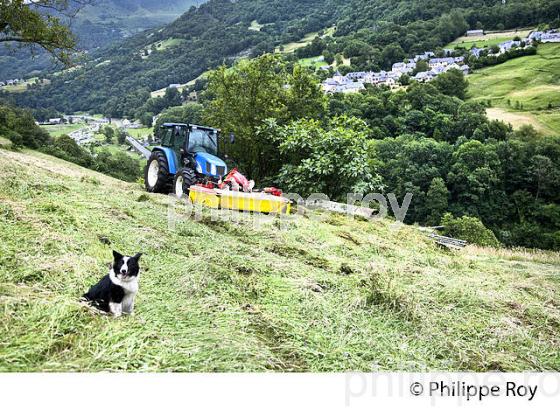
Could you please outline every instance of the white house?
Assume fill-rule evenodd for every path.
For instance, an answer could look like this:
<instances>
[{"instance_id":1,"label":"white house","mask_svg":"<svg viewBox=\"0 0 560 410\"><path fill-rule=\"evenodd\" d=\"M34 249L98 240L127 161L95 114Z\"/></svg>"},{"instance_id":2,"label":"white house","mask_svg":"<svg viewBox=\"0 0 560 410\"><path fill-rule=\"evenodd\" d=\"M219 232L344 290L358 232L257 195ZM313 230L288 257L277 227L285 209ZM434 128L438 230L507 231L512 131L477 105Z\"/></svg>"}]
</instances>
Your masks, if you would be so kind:
<instances>
[{"instance_id":1,"label":"white house","mask_svg":"<svg viewBox=\"0 0 560 410\"><path fill-rule=\"evenodd\" d=\"M548 31L550 32L543 33L540 38L540 41L544 43L559 42L560 42L560 33L555 31Z\"/></svg>"},{"instance_id":2,"label":"white house","mask_svg":"<svg viewBox=\"0 0 560 410\"><path fill-rule=\"evenodd\" d=\"M484 35L484 30L469 30L466 32L466 36L477 36Z\"/></svg>"},{"instance_id":3,"label":"white house","mask_svg":"<svg viewBox=\"0 0 560 410\"><path fill-rule=\"evenodd\" d=\"M420 72L418 73L414 76L414 80L421 82L427 82L432 80L435 76L432 72L428 71L424 72Z\"/></svg>"},{"instance_id":4,"label":"white house","mask_svg":"<svg viewBox=\"0 0 560 410\"><path fill-rule=\"evenodd\" d=\"M450 64L451 64L455 63L455 59L452 57L446 57L442 58L433 58L429 60L428 64L430 68L439 67L444 67Z\"/></svg>"},{"instance_id":5,"label":"white house","mask_svg":"<svg viewBox=\"0 0 560 410\"><path fill-rule=\"evenodd\" d=\"M517 41L511 40L499 44L500 52L501 53L503 53L510 50L511 48L518 47L521 45L521 41Z\"/></svg>"}]
</instances>

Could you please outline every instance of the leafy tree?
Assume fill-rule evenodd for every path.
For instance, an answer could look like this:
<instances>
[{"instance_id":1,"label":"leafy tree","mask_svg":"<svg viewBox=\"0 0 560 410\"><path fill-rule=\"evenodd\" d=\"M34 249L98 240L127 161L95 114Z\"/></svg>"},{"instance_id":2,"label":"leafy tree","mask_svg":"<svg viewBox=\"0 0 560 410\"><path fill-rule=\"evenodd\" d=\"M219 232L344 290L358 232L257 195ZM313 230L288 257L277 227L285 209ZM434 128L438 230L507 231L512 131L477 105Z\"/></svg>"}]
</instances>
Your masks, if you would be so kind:
<instances>
[{"instance_id":1,"label":"leafy tree","mask_svg":"<svg viewBox=\"0 0 560 410\"><path fill-rule=\"evenodd\" d=\"M62 135L53 140L53 144L43 148L43 151L49 154L77 164L84 167L90 167L94 164L94 159L88 151L76 143L76 141L67 135Z\"/></svg>"},{"instance_id":2,"label":"leafy tree","mask_svg":"<svg viewBox=\"0 0 560 410\"><path fill-rule=\"evenodd\" d=\"M402 74L398 81L401 85L405 86L409 85L411 80L409 75L407 74Z\"/></svg>"},{"instance_id":3,"label":"leafy tree","mask_svg":"<svg viewBox=\"0 0 560 410\"><path fill-rule=\"evenodd\" d=\"M442 42L446 43L451 41L465 33L469 26L464 17L462 13L458 10L453 10L451 13L442 15L438 22L437 31L439 35Z\"/></svg>"},{"instance_id":4,"label":"leafy tree","mask_svg":"<svg viewBox=\"0 0 560 410\"><path fill-rule=\"evenodd\" d=\"M433 85L445 95L454 96L463 100L465 99L468 87L468 82L465 78L463 73L457 69L451 69L446 72L439 75L432 81Z\"/></svg>"},{"instance_id":5,"label":"leafy tree","mask_svg":"<svg viewBox=\"0 0 560 410\"><path fill-rule=\"evenodd\" d=\"M51 144L51 138L47 131L36 125L33 117L30 111L6 105L0 103L0 136L10 139L14 146L19 147L23 146L36 149Z\"/></svg>"},{"instance_id":6,"label":"leafy tree","mask_svg":"<svg viewBox=\"0 0 560 410\"><path fill-rule=\"evenodd\" d=\"M560 176L560 173L558 168L549 157L542 155L534 155L530 161L532 164L529 169L529 173L532 178L531 178L534 182L536 189L535 199L538 199L543 192L547 192L550 188L559 186L557 182Z\"/></svg>"},{"instance_id":7,"label":"leafy tree","mask_svg":"<svg viewBox=\"0 0 560 410\"><path fill-rule=\"evenodd\" d=\"M406 222L414 222L427 223L435 208L437 214L441 209L441 198L436 199L437 193L442 196L436 181L443 180L447 175L452 156L453 147L445 142L438 142L429 138L418 138L412 135L402 135L396 138L388 138L374 143L374 154L378 162L377 169L386 187L385 192L394 192L397 197L403 197L408 193L413 193L413 198L406 216Z\"/></svg>"},{"instance_id":8,"label":"leafy tree","mask_svg":"<svg viewBox=\"0 0 560 410\"><path fill-rule=\"evenodd\" d=\"M103 129L103 133L105 136L105 141L109 144L111 144L115 134L113 127L109 126L105 126Z\"/></svg>"},{"instance_id":9,"label":"leafy tree","mask_svg":"<svg viewBox=\"0 0 560 410\"><path fill-rule=\"evenodd\" d=\"M165 91L164 97L163 98L167 107L181 105L182 102L181 95L177 88L172 87L168 87Z\"/></svg>"},{"instance_id":10,"label":"leafy tree","mask_svg":"<svg viewBox=\"0 0 560 410\"><path fill-rule=\"evenodd\" d=\"M401 61L406 57L406 54L400 45L393 43L386 46L381 53L381 57L382 65L385 69L389 69L393 63Z\"/></svg>"},{"instance_id":11,"label":"leafy tree","mask_svg":"<svg viewBox=\"0 0 560 410\"><path fill-rule=\"evenodd\" d=\"M86 1L50 0L35 0L31 1L21 0L2 0L0 4L0 43L17 43L29 47L37 46L45 50L57 59L65 64L70 64L70 54L74 51L76 44L75 37L67 26L61 22L61 15L73 15L78 11L78 7L87 3Z\"/></svg>"},{"instance_id":12,"label":"leafy tree","mask_svg":"<svg viewBox=\"0 0 560 410\"><path fill-rule=\"evenodd\" d=\"M306 196L312 193L323 193L333 200L346 200L347 193L354 193L365 194L373 192L379 192L381 188L381 178L373 171L369 153L367 136L368 132L366 124L362 120L346 117L335 117L324 128L319 121L303 119L284 126L278 126L274 123L268 125L268 133L272 133L279 142L279 149L284 159L284 163L277 179L286 190Z\"/></svg>"},{"instance_id":13,"label":"leafy tree","mask_svg":"<svg viewBox=\"0 0 560 410\"><path fill-rule=\"evenodd\" d=\"M426 196L427 206L430 210L426 222L431 225L435 225L440 222L441 219L448 208L448 200L449 192L443 179L439 177L432 179L432 181Z\"/></svg>"},{"instance_id":14,"label":"leafy tree","mask_svg":"<svg viewBox=\"0 0 560 410\"><path fill-rule=\"evenodd\" d=\"M143 112L138 115L139 122L140 121L144 126L148 127L150 127L153 125L153 121L154 113L150 112Z\"/></svg>"},{"instance_id":15,"label":"leafy tree","mask_svg":"<svg viewBox=\"0 0 560 410\"><path fill-rule=\"evenodd\" d=\"M444 233L449 236L464 240L470 243L475 244L480 246L499 247L500 244L495 235L490 229L486 228L480 220L477 217L463 216L459 218L454 218L449 212L442 217L441 223L444 227Z\"/></svg>"},{"instance_id":16,"label":"leafy tree","mask_svg":"<svg viewBox=\"0 0 560 410\"><path fill-rule=\"evenodd\" d=\"M92 168L98 171L122 180L130 182L134 182L142 176L142 167L140 161L123 152L112 153L106 150L102 150L96 155L95 162L92 166Z\"/></svg>"},{"instance_id":17,"label":"leafy tree","mask_svg":"<svg viewBox=\"0 0 560 410\"><path fill-rule=\"evenodd\" d=\"M157 120L154 127L154 135L160 136L161 125L165 123L176 123L195 124L199 124L203 122L203 106L200 104L191 102L184 105L167 108L166 110L162 111ZM215 125L211 123L207 125Z\"/></svg>"},{"instance_id":18,"label":"leafy tree","mask_svg":"<svg viewBox=\"0 0 560 410\"><path fill-rule=\"evenodd\" d=\"M323 53L324 60L327 64L332 65L335 59L335 58L334 54L330 51L328 50L324 50Z\"/></svg>"},{"instance_id":19,"label":"leafy tree","mask_svg":"<svg viewBox=\"0 0 560 410\"><path fill-rule=\"evenodd\" d=\"M267 54L253 60L242 60L231 68L222 67L210 74L206 97L208 101L205 111L205 122L215 126L227 134L233 132L236 136L236 144L230 147L229 151L240 167L248 176L258 181L265 177L273 175L278 170L278 146L264 134L257 132L267 118L276 118L279 123L285 123L291 118L302 116L320 116L324 106L324 96L319 90L316 80L304 70L296 67L292 74L288 74L285 64L277 55Z\"/></svg>"},{"instance_id":20,"label":"leafy tree","mask_svg":"<svg viewBox=\"0 0 560 410\"><path fill-rule=\"evenodd\" d=\"M294 119L305 118L318 118L323 116L326 110L327 100L316 79L309 70L299 65L295 65L292 74L288 79L288 85L286 106L289 113L290 118Z\"/></svg>"},{"instance_id":21,"label":"leafy tree","mask_svg":"<svg viewBox=\"0 0 560 410\"><path fill-rule=\"evenodd\" d=\"M480 216L483 220L498 223L502 218L502 209L503 192L500 188L501 174L502 168L494 145L482 143L478 141L472 140L461 144L453 154L453 162L448 177L454 203L452 207L456 211L453 213L476 215Z\"/></svg>"},{"instance_id":22,"label":"leafy tree","mask_svg":"<svg viewBox=\"0 0 560 410\"><path fill-rule=\"evenodd\" d=\"M337 66L339 67L343 65L344 63L342 55L338 54L336 54L335 57L335 61Z\"/></svg>"},{"instance_id":23,"label":"leafy tree","mask_svg":"<svg viewBox=\"0 0 560 410\"><path fill-rule=\"evenodd\" d=\"M414 69L411 74L413 76L420 72L424 72L429 71L430 68L428 62L425 60L421 60L423 59L416 61L416 65Z\"/></svg>"},{"instance_id":24,"label":"leafy tree","mask_svg":"<svg viewBox=\"0 0 560 410\"><path fill-rule=\"evenodd\" d=\"M205 113L206 122L220 128L226 133L234 132L237 143L232 147L231 152L242 168L249 177L258 180L267 174L266 170L270 167L270 161L276 150L271 148L271 142L258 137L258 129L266 118L286 118L287 110L285 103L285 68L279 57L271 55L265 55L250 61L242 60L230 69L223 66L209 75L208 93L210 100Z\"/></svg>"},{"instance_id":25,"label":"leafy tree","mask_svg":"<svg viewBox=\"0 0 560 410\"><path fill-rule=\"evenodd\" d=\"M116 131L117 141L119 145L124 145L126 142L127 133L123 129L119 129Z\"/></svg>"}]
</instances>

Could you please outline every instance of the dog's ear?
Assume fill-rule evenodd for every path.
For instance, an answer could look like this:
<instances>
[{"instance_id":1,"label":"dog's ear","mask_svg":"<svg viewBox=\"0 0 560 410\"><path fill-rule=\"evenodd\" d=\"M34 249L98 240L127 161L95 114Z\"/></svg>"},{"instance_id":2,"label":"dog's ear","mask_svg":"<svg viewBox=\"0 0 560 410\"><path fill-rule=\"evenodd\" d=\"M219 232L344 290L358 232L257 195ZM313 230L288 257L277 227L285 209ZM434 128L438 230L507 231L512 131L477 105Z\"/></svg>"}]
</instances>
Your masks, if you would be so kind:
<instances>
[{"instance_id":1,"label":"dog's ear","mask_svg":"<svg viewBox=\"0 0 560 410\"><path fill-rule=\"evenodd\" d=\"M142 255L142 253L137 253L133 258L133 259L138 260L139 260L139 259Z\"/></svg>"},{"instance_id":2,"label":"dog's ear","mask_svg":"<svg viewBox=\"0 0 560 410\"><path fill-rule=\"evenodd\" d=\"M115 261L118 260L122 259L123 257L123 255L118 252L114 250L113 251L113 256Z\"/></svg>"}]
</instances>

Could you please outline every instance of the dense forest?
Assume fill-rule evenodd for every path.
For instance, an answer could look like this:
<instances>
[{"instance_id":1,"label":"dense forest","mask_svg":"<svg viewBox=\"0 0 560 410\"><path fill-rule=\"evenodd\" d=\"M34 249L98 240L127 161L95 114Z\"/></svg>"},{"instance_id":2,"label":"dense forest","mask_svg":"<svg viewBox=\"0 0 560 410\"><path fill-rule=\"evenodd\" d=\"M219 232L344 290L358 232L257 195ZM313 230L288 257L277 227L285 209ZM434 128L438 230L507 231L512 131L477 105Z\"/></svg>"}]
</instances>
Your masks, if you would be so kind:
<instances>
[{"instance_id":1,"label":"dense forest","mask_svg":"<svg viewBox=\"0 0 560 410\"><path fill-rule=\"evenodd\" d=\"M311 44L314 53L341 54L351 59L350 69L370 69L385 68L409 55L416 53L440 48L469 28L500 29L554 22L559 18L560 0L550 1L539 0L532 2L512 0L503 5L501 1L480 0L467 3L455 0L440 1L414 0L396 2L385 0L267 0L211 0L197 8L193 7L174 22L162 29L147 31L101 51L93 53L75 69L60 75L53 75L49 86L37 87L16 97L18 104L32 107L53 108L63 112L86 111L101 111L107 115L137 117L138 111L145 102L148 92L166 87L172 83L186 83L206 71L224 63L231 65L239 57L260 55L273 50L277 46L301 39L305 34L335 27L335 33ZM154 49L154 43L174 38L173 46L162 49ZM254 20L261 26L259 30L248 29Z\"/></svg>"}]
</instances>

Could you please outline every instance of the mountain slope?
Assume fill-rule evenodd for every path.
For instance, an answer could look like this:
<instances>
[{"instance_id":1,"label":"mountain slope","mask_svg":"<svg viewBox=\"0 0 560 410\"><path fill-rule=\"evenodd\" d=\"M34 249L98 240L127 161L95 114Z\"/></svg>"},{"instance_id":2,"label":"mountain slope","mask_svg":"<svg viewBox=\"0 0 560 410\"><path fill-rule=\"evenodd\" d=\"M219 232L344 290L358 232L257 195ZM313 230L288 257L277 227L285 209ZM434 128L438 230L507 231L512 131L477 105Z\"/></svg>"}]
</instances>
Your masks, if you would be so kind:
<instances>
[{"instance_id":1,"label":"mountain slope","mask_svg":"<svg viewBox=\"0 0 560 410\"><path fill-rule=\"evenodd\" d=\"M165 2L150 0L95 0L92 4L82 8L72 20L62 16L63 21L69 24L78 40L78 49L90 51L100 47L105 47L114 42L142 31L163 25L175 19L194 5L201 4L205 0L170 0ZM48 55L40 50L36 50L36 55L32 55L29 50L15 48L11 45L0 45L0 80L30 76L53 67L53 63Z\"/></svg>"},{"instance_id":2,"label":"mountain slope","mask_svg":"<svg viewBox=\"0 0 560 410\"><path fill-rule=\"evenodd\" d=\"M137 184L128 184L45 155L27 151L17 153L0 149L0 235L0 312L3 329L0 336L0 371L140 370L145 371L260 371L264 370L313 371L371 370L372 366L394 370L560 370L557 327L560 322L559 257L558 253L501 251L468 247L457 254L440 250L414 227L393 228L389 221L350 221L340 216L313 214L313 218L296 216L284 231L273 221L254 226L253 215L233 214L240 222L212 221L206 211L199 222L184 217L169 231L167 203L179 204L166 196L146 194ZM113 248L129 254L142 250L143 271L135 316L116 319L95 315L77 302L78 296L106 272ZM177 207L179 218L186 212Z\"/></svg>"},{"instance_id":3,"label":"mountain slope","mask_svg":"<svg viewBox=\"0 0 560 410\"><path fill-rule=\"evenodd\" d=\"M307 34L336 26L336 30L328 45L329 51L356 57L356 67L363 69L380 64L386 67L408 55L442 47L469 28L482 24L487 29L502 26L508 28L537 24L557 17L557 3L541 0L530 2L523 0L511 0L504 5L493 0L478 0L467 4L458 0L409 0L397 2L386 0L211 0L196 9L192 9L164 28L139 34L111 48L95 54L78 69L64 75L52 77L51 86L17 97L19 103L33 107L46 106L65 111L95 110L116 116L128 115L140 106L127 110L121 109L148 92L160 89L172 83L186 83L207 70L239 58L273 51L277 46L299 40ZM157 42L174 40L174 46L145 55Z\"/></svg>"}]
</instances>

